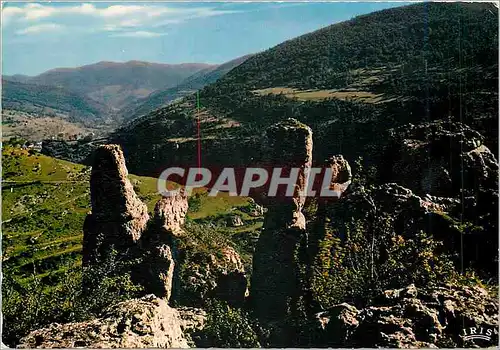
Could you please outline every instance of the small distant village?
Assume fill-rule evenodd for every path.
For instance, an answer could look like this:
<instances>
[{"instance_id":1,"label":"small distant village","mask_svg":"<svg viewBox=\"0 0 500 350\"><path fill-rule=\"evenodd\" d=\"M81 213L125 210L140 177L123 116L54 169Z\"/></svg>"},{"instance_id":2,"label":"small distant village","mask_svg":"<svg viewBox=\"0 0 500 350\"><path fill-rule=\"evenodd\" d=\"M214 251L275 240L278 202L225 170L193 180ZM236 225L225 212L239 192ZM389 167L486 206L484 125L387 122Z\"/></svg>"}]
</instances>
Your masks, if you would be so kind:
<instances>
[{"instance_id":1,"label":"small distant village","mask_svg":"<svg viewBox=\"0 0 500 350\"><path fill-rule=\"evenodd\" d=\"M61 132L49 138L48 140L55 141L64 141L62 142L71 141L77 141L85 143L93 141L95 138L95 133L91 132L91 133L84 134L80 133L76 134L70 134L63 132ZM27 141L21 145L21 148L27 150L33 150L39 152L42 150L43 141L31 142L33 141Z\"/></svg>"}]
</instances>

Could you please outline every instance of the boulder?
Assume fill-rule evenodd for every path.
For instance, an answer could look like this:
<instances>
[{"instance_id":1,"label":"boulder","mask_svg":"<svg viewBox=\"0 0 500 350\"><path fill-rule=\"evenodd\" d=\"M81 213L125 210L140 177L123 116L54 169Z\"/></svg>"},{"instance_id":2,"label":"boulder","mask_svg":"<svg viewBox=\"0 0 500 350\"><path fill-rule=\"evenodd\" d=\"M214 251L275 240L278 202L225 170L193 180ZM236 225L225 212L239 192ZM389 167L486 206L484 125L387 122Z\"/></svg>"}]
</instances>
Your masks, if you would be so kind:
<instances>
[{"instance_id":1,"label":"boulder","mask_svg":"<svg viewBox=\"0 0 500 350\"><path fill-rule=\"evenodd\" d=\"M103 312L101 316L96 319L83 322L63 324L53 324L48 327L31 332L21 340L18 348L78 348L82 347L95 348L186 348L194 346L189 333L201 330L204 326L205 320L205 314L203 310L192 308L183 308L175 309L168 306L166 301L150 294L139 299L133 299L116 304Z\"/></svg>"},{"instance_id":2,"label":"boulder","mask_svg":"<svg viewBox=\"0 0 500 350\"><path fill-rule=\"evenodd\" d=\"M186 193L182 190L180 192L172 196L167 197L163 197L156 203L154 213L154 220L156 225L156 229L165 233L169 233L175 236L179 236L182 232L181 226L184 225L188 207L188 201Z\"/></svg>"},{"instance_id":3,"label":"boulder","mask_svg":"<svg viewBox=\"0 0 500 350\"><path fill-rule=\"evenodd\" d=\"M218 255L198 253L191 258L189 269L184 272L183 280L185 280L184 293L183 297L193 305L203 306L208 297L216 297L227 302L233 306L242 306L245 299L248 294L247 285L247 279L244 266L239 254L231 247L228 246L221 248Z\"/></svg>"},{"instance_id":4,"label":"boulder","mask_svg":"<svg viewBox=\"0 0 500 350\"><path fill-rule=\"evenodd\" d=\"M409 124L396 129L391 132L391 145L388 151L392 160L391 166L387 168L390 179L414 191L420 195L428 194L445 197L451 197L458 196L463 188L479 190L497 189L498 179L498 163L493 154L484 144L484 138L480 133L461 123L450 120L440 120L417 125Z\"/></svg>"},{"instance_id":5,"label":"boulder","mask_svg":"<svg viewBox=\"0 0 500 350\"><path fill-rule=\"evenodd\" d=\"M237 215L231 215L227 220L227 225L231 227L239 227L244 225L244 223L241 217Z\"/></svg>"}]
</instances>

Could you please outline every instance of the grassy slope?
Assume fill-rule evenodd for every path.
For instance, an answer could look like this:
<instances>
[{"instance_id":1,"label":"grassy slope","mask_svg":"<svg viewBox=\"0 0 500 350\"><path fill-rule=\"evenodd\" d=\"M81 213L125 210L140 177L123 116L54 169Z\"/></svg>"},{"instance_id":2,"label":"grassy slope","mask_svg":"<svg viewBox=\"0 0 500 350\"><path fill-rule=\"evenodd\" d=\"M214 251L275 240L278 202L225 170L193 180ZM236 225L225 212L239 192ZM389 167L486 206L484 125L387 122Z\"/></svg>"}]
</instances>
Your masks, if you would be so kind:
<instances>
[{"instance_id":1,"label":"grassy slope","mask_svg":"<svg viewBox=\"0 0 500 350\"><path fill-rule=\"evenodd\" d=\"M18 278L25 279L34 273L44 278L49 285L55 282L51 276L81 264L82 228L86 214L90 211L89 182L90 168L38 154L30 154L28 151L7 146L3 148L2 158L3 172L2 197L3 267ZM190 209L188 218L194 221L223 218L230 213L239 213L248 224L234 231L239 232L257 230L262 224L261 219L255 220L237 209L248 205L248 198L231 197L223 193L215 197L208 197L205 190L199 190L199 205ZM138 195L147 203L151 212L156 202L160 197L156 189L156 178L129 175Z\"/></svg>"}]
</instances>

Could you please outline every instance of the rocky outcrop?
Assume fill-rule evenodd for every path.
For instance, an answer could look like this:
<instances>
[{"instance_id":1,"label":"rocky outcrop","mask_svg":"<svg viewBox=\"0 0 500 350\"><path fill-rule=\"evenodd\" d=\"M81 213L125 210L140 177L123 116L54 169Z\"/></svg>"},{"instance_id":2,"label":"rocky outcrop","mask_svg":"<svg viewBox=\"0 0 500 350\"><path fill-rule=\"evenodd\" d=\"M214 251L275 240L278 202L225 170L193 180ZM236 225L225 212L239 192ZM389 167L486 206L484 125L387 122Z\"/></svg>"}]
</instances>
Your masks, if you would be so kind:
<instances>
[{"instance_id":1,"label":"rocky outcrop","mask_svg":"<svg viewBox=\"0 0 500 350\"><path fill-rule=\"evenodd\" d=\"M341 155L334 155L325 161L324 164L325 169L331 169L332 177L329 185L329 189L336 192L338 196L332 197L318 197L318 208L316 214L316 218L313 230L311 230L309 242L309 252L313 262L317 257L318 249L318 245L321 240L325 239L325 233L327 229L328 223L327 217L335 206L335 204L351 184L352 176L351 168L347 160Z\"/></svg>"},{"instance_id":2,"label":"rocky outcrop","mask_svg":"<svg viewBox=\"0 0 500 350\"><path fill-rule=\"evenodd\" d=\"M205 314L201 309L187 308L176 309L169 307L165 300L152 295L148 295L138 299L130 300L116 304L105 311L99 318L89 321L64 324L53 324L49 327L37 330L32 332L22 339L18 348L79 348L83 347L94 348L187 348L193 346L190 334L203 328L205 321Z\"/></svg>"},{"instance_id":3,"label":"rocky outcrop","mask_svg":"<svg viewBox=\"0 0 500 350\"><path fill-rule=\"evenodd\" d=\"M277 197L267 197L265 201L268 210L265 216L263 229L256 246L253 261L253 270L251 288L252 305L258 317L268 319L282 319L287 316L296 316L300 311L305 288L305 272L307 239L305 229L305 218L302 211L305 202L306 174L312 163L312 132L309 127L293 119L288 120L271 126L267 131L267 143L266 152L269 163L277 167L282 167L282 177L289 176L291 169L298 168L299 172L292 196L286 196L286 187L277 192Z\"/></svg>"},{"instance_id":4,"label":"rocky outcrop","mask_svg":"<svg viewBox=\"0 0 500 350\"><path fill-rule=\"evenodd\" d=\"M179 236L182 232L181 226L184 224L188 208L188 204L187 195L182 191L172 196L164 197L157 202L155 208L154 220L156 225L156 229L165 233L169 233L175 236Z\"/></svg>"},{"instance_id":5,"label":"rocky outcrop","mask_svg":"<svg viewBox=\"0 0 500 350\"><path fill-rule=\"evenodd\" d=\"M219 251L218 255L197 253L191 259L190 264L183 277L185 282L184 291L184 298L189 300L191 305L204 306L208 298L212 297L216 297L227 302L233 306L242 306L248 294L247 285L247 279L244 266L238 253L232 247L224 247Z\"/></svg>"},{"instance_id":6,"label":"rocky outcrop","mask_svg":"<svg viewBox=\"0 0 500 350\"><path fill-rule=\"evenodd\" d=\"M472 287L449 285L420 288L411 285L405 288L384 291L371 306L361 309L345 303L337 305L325 311L318 313L309 330L312 341L311 346L330 347L380 347L403 348L426 347L424 348L453 347L493 346L498 343L498 301L483 288L476 286ZM481 327L485 335L489 329L492 336L488 339L464 340L464 335L471 327L475 327L478 335Z\"/></svg>"},{"instance_id":7,"label":"rocky outcrop","mask_svg":"<svg viewBox=\"0 0 500 350\"><path fill-rule=\"evenodd\" d=\"M351 168L347 160L341 155L334 155L325 161L324 164L325 169L330 169L332 174L331 181L329 187L330 190L337 192L338 196L330 199L332 200L336 200L346 191L352 180L352 175ZM330 198L324 198L323 202L328 200Z\"/></svg>"},{"instance_id":8,"label":"rocky outcrop","mask_svg":"<svg viewBox=\"0 0 500 350\"><path fill-rule=\"evenodd\" d=\"M91 190L92 211L87 217L84 229L84 242L83 261L86 266L99 263L111 247L115 248L123 262L135 259L132 266L128 267L134 281L144 286L147 293L151 293L168 301L179 288L179 269L175 264L179 259L178 240L183 239L183 227L188 207L187 194L182 190L175 195L161 198L155 205L154 216L150 219L146 205L139 199L127 177L128 173L121 149L116 145L105 145L98 148L95 153L90 186ZM238 254L230 246L221 250L221 256L218 260L212 255L205 254L200 260L207 262L188 272L195 288L199 289L198 297L202 299L214 293L231 302L242 304L246 294L246 278L244 269Z\"/></svg>"},{"instance_id":9,"label":"rocky outcrop","mask_svg":"<svg viewBox=\"0 0 500 350\"><path fill-rule=\"evenodd\" d=\"M493 154L484 144L484 136L464 124L449 119L416 125L410 124L394 130L391 135L391 144L388 149L387 158L391 160L382 169L382 177L389 181L397 183L409 189L423 198L440 198L440 202L449 202L448 215L464 227L469 227L468 232L463 232L473 246L467 249L469 254L472 251L482 251L477 257L472 257L478 267L496 275L498 271L497 255L498 237L498 162ZM451 236L448 240L455 239Z\"/></svg>"},{"instance_id":10,"label":"rocky outcrop","mask_svg":"<svg viewBox=\"0 0 500 350\"><path fill-rule=\"evenodd\" d=\"M103 254L112 247L119 251L125 251L134 245L141 237L146 228L149 217L147 207L136 195L132 185L127 177L128 173L123 154L119 146L115 145L104 145L96 148L90 181L90 185L92 212L86 217L84 228L83 264L88 265L95 258L94 254Z\"/></svg>"},{"instance_id":11,"label":"rocky outcrop","mask_svg":"<svg viewBox=\"0 0 500 350\"><path fill-rule=\"evenodd\" d=\"M388 183L368 189L358 185L350 187L349 192L341 201L329 203L323 213L318 211L318 224L319 230L315 231L312 237L319 232L336 231L336 237L342 240L346 237L348 224L352 220L357 220L365 223L366 231L373 230L378 219L384 217L390 218L390 225L395 233L406 238L411 238L420 232L425 232L436 240L442 242L446 251L459 269L472 267L486 268L489 273L496 271L497 248L497 238L492 235L489 227L483 222L483 226L475 225L476 221L468 221L466 215L461 216L462 207L460 198L431 196L431 195L419 196L409 189L394 183ZM323 214L325 220L320 218L319 214ZM315 241L311 237L311 246ZM318 236L320 242L323 236Z\"/></svg>"},{"instance_id":12,"label":"rocky outcrop","mask_svg":"<svg viewBox=\"0 0 500 350\"><path fill-rule=\"evenodd\" d=\"M392 139L392 145L389 150L393 159L392 166L387 169L391 172L390 178L395 181L421 195L429 194L438 196L451 197L459 195L462 188L473 190L481 190L496 189L498 181L498 163L493 154L484 144L484 138L481 134L462 123L449 120L447 121L442 120L418 125L409 124L394 130L391 135Z\"/></svg>"}]
</instances>

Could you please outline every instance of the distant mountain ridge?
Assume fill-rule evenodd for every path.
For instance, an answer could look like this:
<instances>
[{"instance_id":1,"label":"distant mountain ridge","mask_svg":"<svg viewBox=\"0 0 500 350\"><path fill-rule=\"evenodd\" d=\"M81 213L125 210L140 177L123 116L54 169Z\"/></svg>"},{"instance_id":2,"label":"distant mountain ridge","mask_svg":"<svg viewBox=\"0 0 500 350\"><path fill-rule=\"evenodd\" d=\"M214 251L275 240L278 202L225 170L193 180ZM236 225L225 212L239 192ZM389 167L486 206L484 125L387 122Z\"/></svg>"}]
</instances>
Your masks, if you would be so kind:
<instances>
[{"instance_id":1,"label":"distant mountain ridge","mask_svg":"<svg viewBox=\"0 0 500 350\"><path fill-rule=\"evenodd\" d=\"M129 105L121 111L124 120L130 120L146 114L156 109L166 105L175 100L193 93L197 90L201 89L207 85L215 82L230 71L244 62L253 55L249 54L235 59L217 66L203 69L189 77L180 84L165 90L156 91L144 98L139 99Z\"/></svg>"},{"instance_id":2,"label":"distant mountain ridge","mask_svg":"<svg viewBox=\"0 0 500 350\"><path fill-rule=\"evenodd\" d=\"M19 74L2 76L3 85L2 94L3 108L29 113L34 116L57 116L74 123L94 126L102 124L116 124L120 122L120 110L139 99L147 96L153 92L175 86L197 73L207 72L216 69L218 65L199 63L188 63L174 64L154 63L134 60L122 63L118 62L104 61L79 67L71 68L64 67L52 69L36 76L30 76Z\"/></svg>"},{"instance_id":3,"label":"distant mountain ridge","mask_svg":"<svg viewBox=\"0 0 500 350\"><path fill-rule=\"evenodd\" d=\"M131 101L148 95L154 91L175 86L196 72L214 66L202 63L166 64L137 61L129 61L124 63L103 61L94 64L73 68L56 68L31 78L27 81L32 84L62 87L84 95L109 106L114 110L118 110Z\"/></svg>"},{"instance_id":4,"label":"distant mountain ridge","mask_svg":"<svg viewBox=\"0 0 500 350\"><path fill-rule=\"evenodd\" d=\"M3 98L5 108L11 108L30 113L69 114L72 121L94 124L105 120L119 122L129 120L163 106L178 98L188 95L217 80L252 55L247 55L219 65L199 63L185 63L177 64L155 63L134 60L126 62L103 61L79 67L64 67L52 69L36 76L29 76L20 74L3 76L4 86Z\"/></svg>"}]
</instances>

